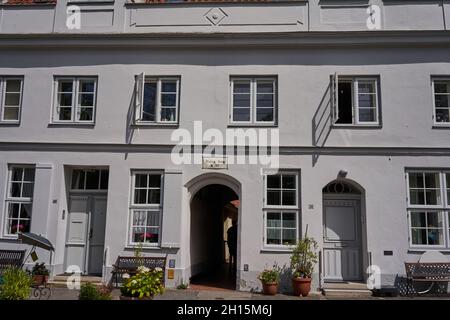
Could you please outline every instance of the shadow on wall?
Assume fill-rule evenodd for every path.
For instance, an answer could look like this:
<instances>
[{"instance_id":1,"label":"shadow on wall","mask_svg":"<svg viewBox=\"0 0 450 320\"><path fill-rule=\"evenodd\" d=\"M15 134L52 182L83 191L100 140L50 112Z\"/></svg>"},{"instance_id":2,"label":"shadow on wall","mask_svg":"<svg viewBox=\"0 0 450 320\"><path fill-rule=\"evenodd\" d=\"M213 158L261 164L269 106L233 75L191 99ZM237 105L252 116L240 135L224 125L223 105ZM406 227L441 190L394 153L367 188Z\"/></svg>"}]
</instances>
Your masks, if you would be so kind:
<instances>
[{"instance_id":1,"label":"shadow on wall","mask_svg":"<svg viewBox=\"0 0 450 320\"><path fill-rule=\"evenodd\" d=\"M330 134L331 130L331 86L331 82L327 87L316 110L312 119L312 145L315 147L323 147L325 144ZM319 157L319 153L313 153L312 158L312 166L314 167L317 162Z\"/></svg>"},{"instance_id":2,"label":"shadow on wall","mask_svg":"<svg viewBox=\"0 0 450 320\"><path fill-rule=\"evenodd\" d=\"M125 143L127 144L131 144L132 142L134 131L134 127L133 127L135 115L135 93L136 87L134 86L131 97L126 119L126 124L125 129L126 127L125 138ZM128 156L128 152L126 152L125 155L125 160L126 160Z\"/></svg>"}]
</instances>

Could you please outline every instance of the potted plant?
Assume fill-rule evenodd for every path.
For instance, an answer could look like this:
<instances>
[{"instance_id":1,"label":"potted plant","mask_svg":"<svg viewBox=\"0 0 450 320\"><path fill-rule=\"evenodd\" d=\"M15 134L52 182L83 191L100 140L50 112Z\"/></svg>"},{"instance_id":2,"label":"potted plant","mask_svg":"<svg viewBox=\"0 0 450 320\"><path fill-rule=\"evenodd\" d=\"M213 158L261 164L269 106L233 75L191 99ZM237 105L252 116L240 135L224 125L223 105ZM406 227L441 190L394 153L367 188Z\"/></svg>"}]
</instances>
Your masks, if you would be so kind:
<instances>
[{"instance_id":1,"label":"potted plant","mask_svg":"<svg viewBox=\"0 0 450 320\"><path fill-rule=\"evenodd\" d=\"M292 282L295 296L307 296L311 289L311 285L312 275L314 267L318 260L318 257L316 252L317 246L317 242L312 238L306 236L301 240L299 241L293 251L290 259L292 272L293 272L293 277Z\"/></svg>"},{"instance_id":2,"label":"potted plant","mask_svg":"<svg viewBox=\"0 0 450 320\"><path fill-rule=\"evenodd\" d=\"M35 285L43 285L47 283L49 274L49 270L46 268L45 263L36 263L33 267L32 272L33 280Z\"/></svg>"},{"instance_id":3,"label":"potted plant","mask_svg":"<svg viewBox=\"0 0 450 320\"><path fill-rule=\"evenodd\" d=\"M275 264L271 269L266 269L262 271L258 277L258 279L262 282L263 288L263 294L266 295L273 295L277 294L278 290L278 287L280 279L281 271L279 267Z\"/></svg>"},{"instance_id":4,"label":"potted plant","mask_svg":"<svg viewBox=\"0 0 450 320\"><path fill-rule=\"evenodd\" d=\"M150 269L143 266L140 266L136 275L132 276L125 280L121 288L121 293L120 300L138 300L153 299L154 296L158 294L162 294L164 291L163 279L164 275L161 268Z\"/></svg>"}]
</instances>

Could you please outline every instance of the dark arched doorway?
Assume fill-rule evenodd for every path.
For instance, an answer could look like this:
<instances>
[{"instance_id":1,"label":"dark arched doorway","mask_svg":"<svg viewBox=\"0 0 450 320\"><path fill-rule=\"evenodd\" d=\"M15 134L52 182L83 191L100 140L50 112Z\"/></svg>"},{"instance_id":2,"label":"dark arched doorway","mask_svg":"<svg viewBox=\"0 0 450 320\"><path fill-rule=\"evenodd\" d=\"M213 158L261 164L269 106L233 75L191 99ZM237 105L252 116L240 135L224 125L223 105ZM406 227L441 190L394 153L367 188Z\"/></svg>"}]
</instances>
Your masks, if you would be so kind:
<instances>
[{"instance_id":1,"label":"dark arched doorway","mask_svg":"<svg viewBox=\"0 0 450 320\"><path fill-rule=\"evenodd\" d=\"M218 184L211 184L200 189L193 197L190 206L191 211L190 232L190 244L191 276L190 283L193 288L199 288L203 286L224 289L230 289L234 290L236 285L236 262L237 240L237 231L238 209L240 204L238 195L230 188L226 186ZM228 231L233 224L236 226L228 232ZM232 258L234 252L234 263L232 263Z\"/></svg>"}]
</instances>

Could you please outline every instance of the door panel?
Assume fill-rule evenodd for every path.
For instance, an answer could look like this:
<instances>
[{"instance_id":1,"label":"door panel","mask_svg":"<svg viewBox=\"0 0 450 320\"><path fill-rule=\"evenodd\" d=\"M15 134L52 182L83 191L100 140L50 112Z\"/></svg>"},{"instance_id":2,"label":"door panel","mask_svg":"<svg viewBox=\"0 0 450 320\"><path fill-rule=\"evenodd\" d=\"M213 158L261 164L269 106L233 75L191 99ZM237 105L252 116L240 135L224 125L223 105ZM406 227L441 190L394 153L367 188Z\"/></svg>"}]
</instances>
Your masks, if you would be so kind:
<instances>
[{"instance_id":1,"label":"door panel","mask_svg":"<svg viewBox=\"0 0 450 320\"><path fill-rule=\"evenodd\" d=\"M89 241L89 265L88 270L89 274L102 274L103 261L104 247L105 231L106 213L106 203L107 205L106 197L102 196L97 196L90 198L92 199L91 208L92 208L91 215L91 224L90 228Z\"/></svg>"},{"instance_id":2,"label":"door panel","mask_svg":"<svg viewBox=\"0 0 450 320\"><path fill-rule=\"evenodd\" d=\"M66 268L71 265L75 265L79 267L82 272L85 272L86 244L87 246L86 240L89 218L89 196L71 196L69 201L68 232L66 246Z\"/></svg>"},{"instance_id":3,"label":"door panel","mask_svg":"<svg viewBox=\"0 0 450 320\"><path fill-rule=\"evenodd\" d=\"M361 263L361 232L360 228L361 224L359 205L359 201L355 200L324 200L324 276L325 280L338 280L343 281L358 280L362 280Z\"/></svg>"}]
</instances>

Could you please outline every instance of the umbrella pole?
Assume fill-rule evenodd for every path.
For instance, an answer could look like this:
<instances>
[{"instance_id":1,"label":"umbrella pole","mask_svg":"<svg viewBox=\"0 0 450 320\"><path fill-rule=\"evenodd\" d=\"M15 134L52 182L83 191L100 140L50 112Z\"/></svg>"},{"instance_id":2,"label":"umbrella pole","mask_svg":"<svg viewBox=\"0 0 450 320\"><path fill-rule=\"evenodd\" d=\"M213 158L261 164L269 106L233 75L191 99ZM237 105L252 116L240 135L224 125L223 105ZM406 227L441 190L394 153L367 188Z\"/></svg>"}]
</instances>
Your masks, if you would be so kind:
<instances>
[{"instance_id":1,"label":"umbrella pole","mask_svg":"<svg viewBox=\"0 0 450 320\"><path fill-rule=\"evenodd\" d=\"M49 265L50 269L50 278L53 279L53 272L52 257L53 252L54 251L50 250L50 267Z\"/></svg>"}]
</instances>

